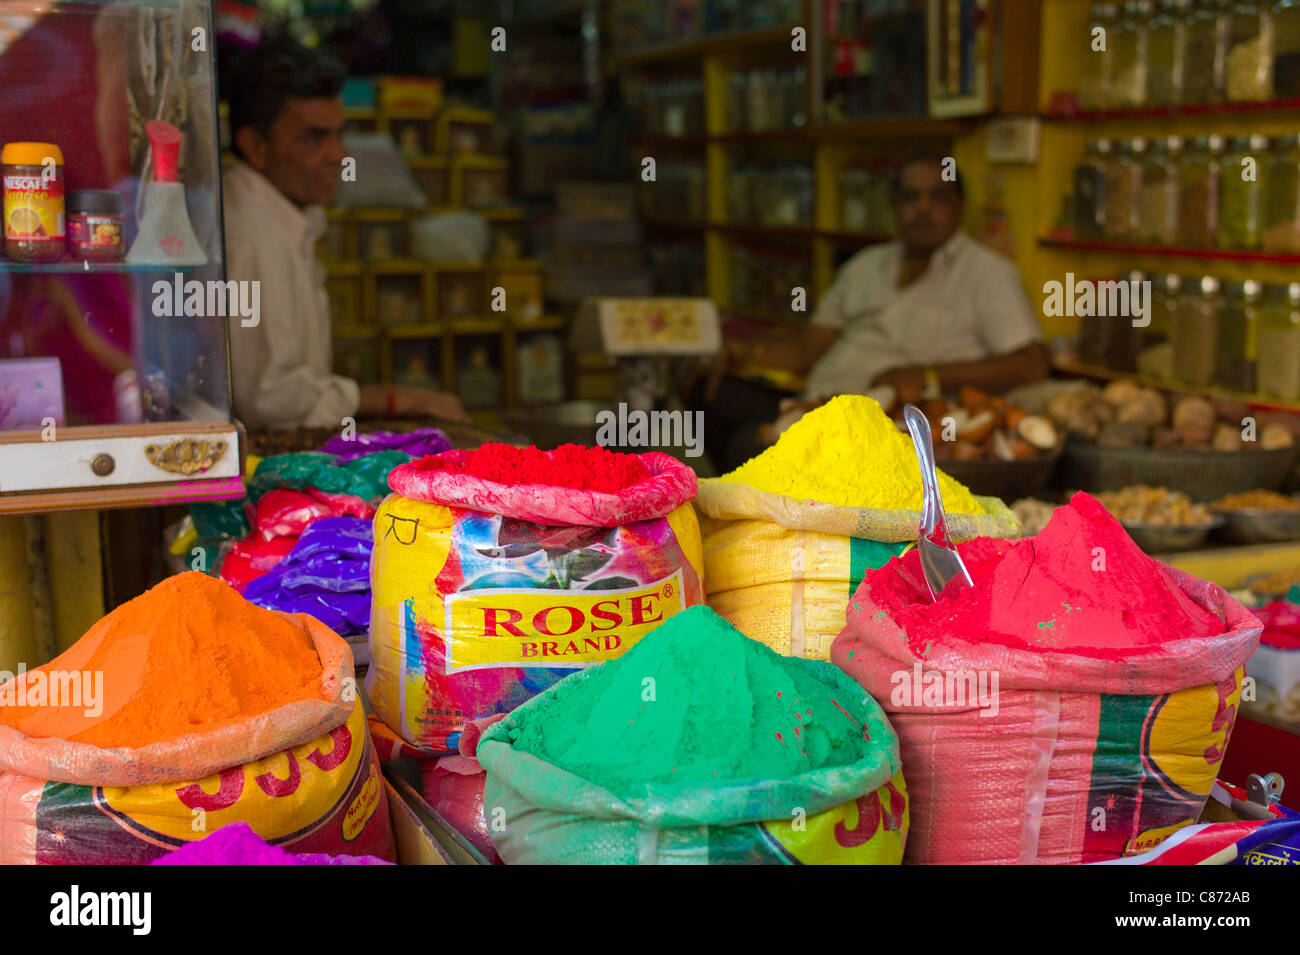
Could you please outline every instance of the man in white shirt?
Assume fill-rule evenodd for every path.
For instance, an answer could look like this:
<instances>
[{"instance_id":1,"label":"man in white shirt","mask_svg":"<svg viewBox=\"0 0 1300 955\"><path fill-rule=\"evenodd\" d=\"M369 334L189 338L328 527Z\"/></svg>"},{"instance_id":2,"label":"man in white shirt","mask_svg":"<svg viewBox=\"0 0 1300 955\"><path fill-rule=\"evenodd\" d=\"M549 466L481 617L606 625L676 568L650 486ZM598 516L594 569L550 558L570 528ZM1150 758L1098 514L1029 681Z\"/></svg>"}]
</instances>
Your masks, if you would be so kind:
<instances>
[{"instance_id":1,"label":"man in white shirt","mask_svg":"<svg viewBox=\"0 0 1300 955\"><path fill-rule=\"evenodd\" d=\"M944 179L941 158L925 156L900 168L894 199L899 239L864 249L846 263L819 304L809 325L777 339L731 345L704 386L706 447L715 466L728 471L762 448L757 425L775 418L784 395L775 389L724 375L727 370L760 367L808 375L802 403L811 407L838 393L860 393L887 383L906 395L918 395L931 386L951 393L967 385L994 393L1047 376L1050 365L1037 319L1014 264L959 231L965 205L960 178Z\"/></svg>"},{"instance_id":2,"label":"man in white shirt","mask_svg":"<svg viewBox=\"0 0 1300 955\"><path fill-rule=\"evenodd\" d=\"M366 385L332 373L332 343L324 270L313 250L325 227L324 207L333 201L341 178L343 110L340 94L346 75L331 58L288 41L275 40L236 60L223 84L230 106L230 124L237 161L223 176L227 279L260 282L260 322L251 328L232 318L230 326L232 381L235 412L247 425L278 427L340 427L349 416L437 416L464 421L464 412L455 396L421 389Z\"/></svg>"}]
</instances>

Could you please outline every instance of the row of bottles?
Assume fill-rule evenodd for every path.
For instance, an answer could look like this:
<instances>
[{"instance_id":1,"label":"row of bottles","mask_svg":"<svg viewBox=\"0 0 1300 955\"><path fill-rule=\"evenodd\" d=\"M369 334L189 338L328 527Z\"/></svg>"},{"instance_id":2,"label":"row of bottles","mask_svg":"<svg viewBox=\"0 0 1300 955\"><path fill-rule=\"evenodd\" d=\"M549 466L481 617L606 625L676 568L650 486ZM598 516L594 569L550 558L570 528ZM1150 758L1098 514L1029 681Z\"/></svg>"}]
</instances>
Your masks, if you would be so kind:
<instances>
[{"instance_id":1,"label":"row of bottles","mask_svg":"<svg viewBox=\"0 0 1300 955\"><path fill-rule=\"evenodd\" d=\"M1257 134L1226 139L1218 135L1119 140L1097 139L1088 141L1083 161L1076 167L1073 200L1073 223L1076 236L1083 239L1227 249L1300 252L1300 135L1292 134L1273 139Z\"/></svg>"},{"instance_id":2,"label":"row of bottles","mask_svg":"<svg viewBox=\"0 0 1300 955\"><path fill-rule=\"evenodd\" d=\"M1093 3L1091 13L1077 98L1079 107L1086 110L1117 110L1240 102L1256 102L1300 96L1300 0L1132 0L1124 3ZM1105 49L1098 48L1104 35Z\"/></svg>"},{"instance_id":3,"label":"row of bottles","mask_svg":"<svg viewBox=\"0 0 1300 955\"><path fill-rule=\"evenodd\" d=\"M1094 316L1081 319L1080 356L1083 361L1193 387L1215 387L1291 401L1300 400L1300 282L1271 286L1257 281L1227 282L1215 276L1154 275L1133 271L1118 281L1129 284L1150 282L1150 299L1145 299L1147 325L1135 325L1132 316Z\"/></svg>"}]
</instances>

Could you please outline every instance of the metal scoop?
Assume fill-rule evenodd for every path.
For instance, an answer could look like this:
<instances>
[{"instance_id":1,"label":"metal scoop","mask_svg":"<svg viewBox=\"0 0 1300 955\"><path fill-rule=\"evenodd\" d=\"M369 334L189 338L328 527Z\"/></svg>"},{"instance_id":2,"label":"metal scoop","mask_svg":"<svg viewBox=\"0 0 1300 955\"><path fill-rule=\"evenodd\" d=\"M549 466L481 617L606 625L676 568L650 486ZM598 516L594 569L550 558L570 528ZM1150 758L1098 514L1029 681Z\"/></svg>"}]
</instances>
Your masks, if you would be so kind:
<instances>
[{"instance_id":1,"label":"metal scoop","mask_svg":"<svg viewBox=\"0 0 1300 955\"><path fill-rule=\"evenodd\" d=\"M923 506L917 542L923 573L933 600L937 600L953 580L954 591L959 591L964 587L973 587L973 582L947 531L944 511L938 484L933 452L931 428L925 416L916 406L909 404L904 407L904 417L913 441L919 464L924 496Z\"/></svg>"}]
</instances>

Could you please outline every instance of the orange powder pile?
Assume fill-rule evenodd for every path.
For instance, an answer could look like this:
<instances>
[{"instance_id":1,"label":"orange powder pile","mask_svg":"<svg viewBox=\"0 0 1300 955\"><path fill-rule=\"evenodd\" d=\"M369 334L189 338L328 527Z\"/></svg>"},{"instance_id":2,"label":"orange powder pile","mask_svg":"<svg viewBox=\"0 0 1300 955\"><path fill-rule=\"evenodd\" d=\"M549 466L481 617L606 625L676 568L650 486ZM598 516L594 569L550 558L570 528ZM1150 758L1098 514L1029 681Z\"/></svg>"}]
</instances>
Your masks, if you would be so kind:
<instances>
[{"instance_id":1,"label":"orange powder pile","mask_svg":"<svg viewBox=\"0 0 1300 955\"><path fill-rule=\"evenodd\" d=\"M27 706L14 686L0 689L0 722L32 737L56 737L106 748L137 747L211 729L293 702L321 696L321 664L308 632L285 617L247 602L229 585L196 571L170 578L101 619L71 648L44 666L14 680L27 682ZM53 674L79 671L86 686L102 672L102 711L88 716L85 698L72 705L30 705L35 673L44 672L46 686L54 684Z\"/></svg>"}]
</instances>

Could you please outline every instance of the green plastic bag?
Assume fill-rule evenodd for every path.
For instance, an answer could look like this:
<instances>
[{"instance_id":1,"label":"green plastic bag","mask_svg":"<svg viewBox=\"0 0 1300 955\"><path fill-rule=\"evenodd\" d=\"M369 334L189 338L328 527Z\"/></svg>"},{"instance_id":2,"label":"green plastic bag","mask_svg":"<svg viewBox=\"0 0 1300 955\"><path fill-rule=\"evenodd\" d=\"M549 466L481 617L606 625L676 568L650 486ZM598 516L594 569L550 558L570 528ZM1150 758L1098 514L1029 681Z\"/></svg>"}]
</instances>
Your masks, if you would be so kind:
<instances>
[{"instance_id":1,"label":"green plastic bag","mask_svg":"<svg viewBox=\"0 0 1300 955\"><path fill-rule=\"evenodd\" d=\"M513 864L900 864L910 816L897 738L879 705L843 672L825 662L791 660L792 665L807 667L835 691L835 698L860 724L873 746L866 757L852 764L815 770L784 779L756 779L712 785L652 787L648 798L624 800L608 790L512 745L509 732L536 709L547 705L555 690L544 691L486 730L475 755L486 771L483 811L493 842L504 861ZM587 670L567 679L588 679L594 671Z\"/></svg>"},{"instance_id":2,"label":"green plastic bag","mask_svg":"<svg viewBox=\"0 0 1300 955\"><path fill-rule=\"evenodd\" d=\"M245 507L245 499L222 501L198 502L189 504L189 512L199 538L210 539L230 538L236 540L242 539L252 530Z\"/></svg>"},{"instance_id":3,"label":"green plastic bag","mask_svg":"<svg viewBox=\"0 0 1300 955\"><path fill-rule=\"evenodd\" d=\"M301 452L269 457L263 460L248 483L248 496L254 502L270 490L281 488L298 489L315 488L331 494L348 494L369 502L389 494L388 476L392 469L411 460L410 456L398 451L384 451L360 457L338 466L333 455L319 452Z\"/></svg>"}]
</instances>

